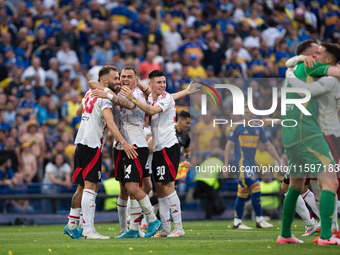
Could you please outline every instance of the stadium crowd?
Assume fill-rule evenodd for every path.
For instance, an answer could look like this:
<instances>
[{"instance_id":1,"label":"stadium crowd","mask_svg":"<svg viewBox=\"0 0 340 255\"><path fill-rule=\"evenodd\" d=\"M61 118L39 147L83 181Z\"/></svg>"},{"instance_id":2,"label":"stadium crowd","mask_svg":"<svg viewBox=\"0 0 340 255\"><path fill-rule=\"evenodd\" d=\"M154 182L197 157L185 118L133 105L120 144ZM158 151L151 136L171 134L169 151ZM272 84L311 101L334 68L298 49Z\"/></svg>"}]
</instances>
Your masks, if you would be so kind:
<instances>
[{"instance_id":1,"label":"stadium crowd","mask_svg":"<svg viewBox=\"0 0 340 255\"><path fill-rule=\"evenodd\" d=\"M296 1L256 0L170 1L62 0L38 0L32 1L0 0L0 185L1 189L22 183L53 183L66 188L72 187L70 176L73 168L74 139L82 117L76 116L76 110L88 87L88 80L98 80L98 71L104 64L116 65L119 70L129 64L138 70L141 79L146 79L149 72L155 69L163 70L167 76L167 92L172 93L183 89L193 80L199 80L208 84L225 83L235 84L246 92L247 87L253 88L255 104L264 109L270 108L272 100L272 87L281 85L279 80L271 78L284 78L286 60L295 54L296 44L307 39L340 43L340 14L338 2L332 0L322 1L304 0ZM223 110L212 105L209 109L210 115L200 116L200 98L195 95L176 101L177 111L188 110L191 114L191 147L199 149L191 151L192 165L215 154L224 162L223 152L229 130L228 125L221 125L219 132L210 128L213 117L233 120L231 95L226 90L223 95ZM108 139L103 152L103 179L108 178L112 165L112 140ZM281 131L279 127L265 129L267 136L283 158L283 151ZM274 164L274 160L260 150L256 159L263 164ZM13 207L29 211L34 210L26 204L17 205L14 200ZM43 192L56 192L48 188Z\"/></svg>"}]
</instances>

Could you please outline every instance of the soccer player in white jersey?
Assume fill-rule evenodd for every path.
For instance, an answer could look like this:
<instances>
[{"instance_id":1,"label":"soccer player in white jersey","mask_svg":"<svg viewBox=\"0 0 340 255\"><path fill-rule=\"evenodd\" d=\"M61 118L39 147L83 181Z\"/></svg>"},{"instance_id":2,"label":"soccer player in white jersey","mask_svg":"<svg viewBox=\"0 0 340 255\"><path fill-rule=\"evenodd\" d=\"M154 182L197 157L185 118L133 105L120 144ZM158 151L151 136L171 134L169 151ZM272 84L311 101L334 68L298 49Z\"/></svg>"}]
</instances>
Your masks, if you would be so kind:
<instances>
[{"instance_id":1,"label":"soccer player in white jersey","mask_svg":"<svg viewBox=\"0 0 340 255\"><path fill-rule=\"evenodd\" d=\"M112 133L115 138L120 142L129 158L135 158L137 154L132 145L128 144L120 133L113 120L112 111L112 103L106 99L95 98L91 96L91 91L88 91L82 100L81 104L77 110L77 115L82 116L80 126L75 141L76 146L75 155L75 163L73 177L73 182L79 185L72 199L72 207L69 216L69 221L64 229L64 233L75 239L81 239L81 231L83 239L109 239L109 236L103 236L97 232L94 227L95 201L101 177L102 153L103 144L105 143L108 130ZM119 79L117 68L113 66L103 66L99 72L99 80L104 86L113 88ZM77 225L79 218L81 209L83 213L83 231L77 230Z\"/></svg>"},{"instance_id":2,"label":"soccer player in white jersey","mask_svg":"<svg viewBox=\"0 0 340 255\"><path fill-rule=\"evenodd\" d=\"M165 91L166 87L166 78L164 73L158 70L154 70L149 75L151 93L149 96L147 104L134 95L132 91L126 87L122 87L121 92L124 96L130 100L145 112L151 116L151 128L153 140L153 156L152 165L153 175L155 179L157 194L159 202L161 219L163 226L163 230L159 233L164 237L175 237L184 236L185 233L182 226L182 222L180 201L175 190L175 183L180 157L180 149L175 130L175 103L173 97ZM174 229L171 233L171 226L169 208L174 222Z\"/></svg>"},{"instance_id":3,"label":"soccer player in white jersey","mask_svg":"<svg viewBox=\"0 0 340 255\"><path fill-rule=\"evenodd\" d=\"M121 186L120 194L117 203L120 224L122 234L118 238L133 238L140 237L139 226L142 210L148 219L149 225L144 237L150 237L154 235L157 230L161 228L161 224L154 214L152 205L147 194L150 192L151 186L150 176L146 170L145 167L149 153L148 145L144 135L144 129L145 113L133 103L120 94L117 96L113 95L110 97L116 104L114 111L115 120L124 138L130 143L137 147L138 158L134 159L128 159L119 143L114 143L115 173L116 180L120 182ZM133 91L133 95L146 103L145 98L143 93L136 85L138 81L135 68L127 66L121 70L121 85L129 87ZM126 219L126 207L129 194L130 196L130 228L127 232ZM146 178L148 178L147 184L149 184L146 193L140 187ZM102 92L97 91L93 95L103 96Z\"/></svg>"}]
</instances>

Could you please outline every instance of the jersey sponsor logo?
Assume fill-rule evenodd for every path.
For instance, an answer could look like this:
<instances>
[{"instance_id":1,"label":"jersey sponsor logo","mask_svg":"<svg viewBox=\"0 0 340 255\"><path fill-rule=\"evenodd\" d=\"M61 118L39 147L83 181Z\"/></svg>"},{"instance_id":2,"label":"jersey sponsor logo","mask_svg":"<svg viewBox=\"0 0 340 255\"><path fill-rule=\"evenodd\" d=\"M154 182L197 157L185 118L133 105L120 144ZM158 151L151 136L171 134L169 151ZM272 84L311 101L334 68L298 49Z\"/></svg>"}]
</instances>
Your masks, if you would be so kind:
<instances>
[{"instance_id":1,"label":"jersey sponsor logo","mask_svg":"<svg viewBox=\"0 0 340 255\"><path fill-rule=\"evenodd\" d=\"M98 179L101 179L101 171L98 171Z\"/></svg>"}]
</instances>

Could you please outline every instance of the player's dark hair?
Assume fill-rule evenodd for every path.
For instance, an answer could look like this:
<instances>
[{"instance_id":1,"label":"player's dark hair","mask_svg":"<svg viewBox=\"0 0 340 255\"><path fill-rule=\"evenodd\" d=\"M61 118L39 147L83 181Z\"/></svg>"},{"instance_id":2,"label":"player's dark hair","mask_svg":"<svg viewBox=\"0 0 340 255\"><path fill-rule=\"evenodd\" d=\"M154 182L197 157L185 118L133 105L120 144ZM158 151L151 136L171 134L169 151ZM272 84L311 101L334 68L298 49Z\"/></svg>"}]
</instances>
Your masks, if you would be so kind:
<instances>
[{"instance_id":1,"label":"player's dark hair","mask_svg":"<svg viewBox=\"0 0 340 255\"><path fill-rule=\"evenodd\" d=\"M127 70L132 70L137 77L137 72L135 68L131 66L127 66L123 68L120 72L120 75L122 71Z\"/></svg>"},{"instance_id":2,"label":"player's dark hair","mask_svg":"<svg viewBox=\"0 0 340 255\"><path fill-rule=\"evenodd\" d=\"M337 64L340 60L340 46L338 44L332 43L323 42L322 44L321 42L321 46L323 46L325 48L326 52L330 54L335 58Z\"/></svg>"},{"instance_id":3,"label":"player's dark hair","mask_svg":"<svg viewBox=\"0 0 340 255\"><path fill-rule=\"evenodd\" d=\"M296 55L300 55L306 50L311 47L314 42L313 40L306 40L304 41L299 43L296 48Z\"/></svg>"},{"instance_id":4,"label":"player's dark hair","mask_svg":"<svg viewBox=\"0 0 340 255\"><path fill-rule=\"evenodd\" d=\"M191 118L191 116L189 112L184 110L180 112L178 116L180 118L186 119L187 118Z\"/></svg>"},{"instance_id":5,"label":"player's dark hair","mask_svg":"<svg viewBox=\"0 0 340 255\"><path fill-rule=\"evenodd\" d=\"M108 74L112 71L114 71L118 72L118 69L114 66L108 65L103 66L99 71L98 74L98 80L99 82L102 76L103 78L103 76Z\"/></svg>"},{"instance_id":6,"label":"player's dark hair","mask_svg":"<svg viewBox=\"0 0 340 255\"><path fill-rule=\"evenodd\" d=\"M151 79L157 77L162 77L162 76L166 77L165 73L159 70L152 70L154 71L150 72L148 76L150 80Z\"/></svg>"}]
</instances>

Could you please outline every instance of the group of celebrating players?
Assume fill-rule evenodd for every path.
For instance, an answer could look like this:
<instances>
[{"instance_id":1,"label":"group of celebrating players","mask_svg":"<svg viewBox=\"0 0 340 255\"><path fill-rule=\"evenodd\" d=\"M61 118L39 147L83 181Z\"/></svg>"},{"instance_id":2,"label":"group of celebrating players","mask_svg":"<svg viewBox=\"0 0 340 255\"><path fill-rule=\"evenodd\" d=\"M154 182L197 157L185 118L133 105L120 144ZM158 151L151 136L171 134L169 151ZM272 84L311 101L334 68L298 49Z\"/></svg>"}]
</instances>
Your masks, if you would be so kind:
<instances>
[{"instance_id":1,"label":"group of celebrating players","mask_svg":"<svg viewBox=\"0 0 340 255\"><path fill-rule=\"evenodd\" d=\"M175 181L180 158L180 149L176 135L175 126L176 112L174 98L190 94L190 87L186 90L173 95L166 92L166 78L164 73L158 70L152 71L149 75L150 87L138 81L137 74L133 67L127 66L121 70L120 74L115 66L103 66L99 72L99 81L90 81L89 85L91 89L87 92L76 113L82 116L81 124L75 142L76 146L75 157L75 169L73 175L73 182L79 185L72 199L69 221L63 232L75 239L109 239L109 237L99 234L94 227L95 201L101 176L101 152L109 129L114 138L115 179L120 182L120 193L117 203L121 231L117 238L156 237L179 237L185 234L182 225L180 201L175 189ZM160 209L160 222L156 217L148 195L151 188L150 172L146 167L149 151L148 143L144 134L145 112L150 116L150 122L153 146L151 146L153 153L152 167ZM140 222L143 212L148 222L148 227L145 234L140 229ZM128 201L130 196L130 225L128 230L126 221ZM170 211L174 224L174 228L171 232ZM159 229L163 229L156 235Z\"/></svg>"},{"instance_id":2,"label":"group of celebrating players","mask_svg":"<svg viewBox=\"0 0 340 255\"><path fill-rule=\"evenodd\" d=\"M155 70L148 75L150 87L138 80L135 68L128 66L122 69L119 76L117 68L113 66L103 66L99 72L99 81L89 81L90 87L76 113L83 118L76 138L75 165L73 181L79 185L73 197L68 223L63 232L75 239L110 239L96 232L94 225L95 201L101 176L101 152L109 129L114 138L115 177L120 183L120 193L117 204L120 226L120 235L115 238L158 237L179 237L185 234L182 225L180 201L175 190L175 181L180 158L180 150L175 129L175 99L190 94L190 85L187 89L172 95L166 92L166 78L163 72ZM307 88L311 93L312 98L304 105L311 115L303 115L297 105L287 108L283 119L294 119L298 123L296 127L282 127L282 134L285 152L288 158L289 169L294 169L284 182L286 196L283 207L282 230L277 240L278 244L304 243L291 234L291 226L296 210L306 222L306 235L311 235L316 232L320 224L310 218L303 199L307 202L321 221L321 234L315 241L319 245L340 245L339 232L337 221L337 194L338 186L337 171L330 171L339 163L340 143L340 126L338 115L340 84L335 77L340 78L340 67L336 65L340 60L340 48L337 44L324 43L320 46L310 40L299 43L296 51L298 56L287 61L288 69L283 87ZM237 167L255 165L255 152L259 141L265 144L268 150L278 163L284 165L274 147L265 136L262 127L255 127L236 125L230 131L225 150L225 165L229 164L229 153L234 147ZM250 190L258 228L272 228L271 224L263 220L260 201L261 190L255 173L240 171L239 185L235 206L234 229L250 229L242 223L243 207ZM150 171L145 167L151 150L153 155L151 166L159 204L160 222L156 217L148 195L151 189ZM319 165L324 166L313 172L313 195L305 185L306 165ZM149 115L152 137L152 146L148 146L144 133L145 114ZM143 212L149 225L145 234L139 229ZM126 221L128 201L130 196L130 225L128 230ZM287 98L298 99L304 96L297 93L288 93ZM253 115L246 106L244 118L253 119ZM175 226L171 232L170 212ZM267 125L273 120L267 119ZM312 78L320 78L317 82ZM316 202L319 201L319 210Z\"/></svg>"}]
</instances>

